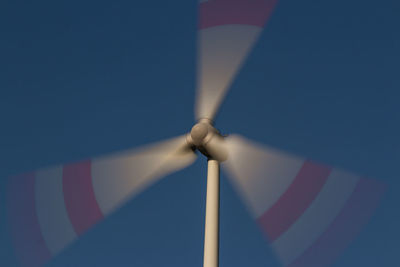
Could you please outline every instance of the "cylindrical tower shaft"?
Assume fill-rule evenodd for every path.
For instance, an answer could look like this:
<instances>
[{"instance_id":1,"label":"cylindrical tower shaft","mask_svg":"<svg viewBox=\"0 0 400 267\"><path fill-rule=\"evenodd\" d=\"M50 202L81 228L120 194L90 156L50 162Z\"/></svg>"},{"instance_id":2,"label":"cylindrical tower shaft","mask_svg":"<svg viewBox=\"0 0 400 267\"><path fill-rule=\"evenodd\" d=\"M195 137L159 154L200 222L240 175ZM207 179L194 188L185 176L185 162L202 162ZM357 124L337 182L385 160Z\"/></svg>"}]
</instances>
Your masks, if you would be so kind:
<instances>
[{"instance_id":1,"label":"cylindrical tower shaft","mask_svg":"<svg viewBox=\"0 0 400 267\"><path fill-rule=\"evenodd\" d=\"M204 252L204 256L203 267L218 267L219 259L219 181L219 163L217 160L209 159L208 162L207 187L206 205L205 228Z\"/></svg>"}]
</instances>

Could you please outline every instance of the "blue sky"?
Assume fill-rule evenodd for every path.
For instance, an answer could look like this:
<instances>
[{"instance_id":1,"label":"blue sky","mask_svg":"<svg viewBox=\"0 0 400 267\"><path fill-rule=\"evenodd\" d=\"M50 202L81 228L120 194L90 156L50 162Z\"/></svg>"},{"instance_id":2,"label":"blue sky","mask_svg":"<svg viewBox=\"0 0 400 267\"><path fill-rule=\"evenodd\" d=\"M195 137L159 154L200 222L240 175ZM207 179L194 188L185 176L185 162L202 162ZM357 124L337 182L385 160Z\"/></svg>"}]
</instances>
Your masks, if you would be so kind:
<instances>
[{"instance_id":1,"label":"blue sky","mask_svg":"<svg viewBox=\"0 0 400 267\"><path fill-rule=\"evenodd\" d=\"M91 1L73 1L25 1L4 1L0 6L0 178L1 227L0 236L0 266L16 266L4 218L7 177L14 174L63 162L71 162L145 144L187 132L192 127L195 83L196 1ZM393 0L286 1L280 2L262 35L232 87L217 119L217 127L225 133L239 133L259 142L381 180L388 184L388 190L377 213L361 234L337 261L336 266L395 266L397 262L400 217L398 213L399 193L398 169L400 157L399 97L400 79L398 74L400 58L399 18L396 13L400 4ZM194 165L163 180L88 232L85 236L53 261L48 266L202 266L206 161L200 158ZM221 266L277 266L277 260L223 174L221 194Z\"/></svg>"}]
</instances>

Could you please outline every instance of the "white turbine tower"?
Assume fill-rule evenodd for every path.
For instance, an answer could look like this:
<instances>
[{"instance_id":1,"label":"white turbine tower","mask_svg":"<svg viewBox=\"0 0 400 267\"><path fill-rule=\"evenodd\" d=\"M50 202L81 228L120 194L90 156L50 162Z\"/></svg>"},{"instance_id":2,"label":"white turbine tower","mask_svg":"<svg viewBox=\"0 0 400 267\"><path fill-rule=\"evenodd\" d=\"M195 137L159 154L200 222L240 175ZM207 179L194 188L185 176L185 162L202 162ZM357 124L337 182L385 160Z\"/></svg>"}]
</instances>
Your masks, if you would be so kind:
<instances>
[{"instance_id":1,"label":"white turbine tower","mask_svg":"<svg viewBox=\"0 0 400 267\"><path fill-rule=\"evenodd\" d=\"M257 39L278 0L201 0L199 10L197 88L195 114L196 123L190 132L181 136L136 150L129 150L118 154L31 172L14 177L10 188L9 209L10 224L16 252L24 266L41 266L69 245L89 228L162 177L188 166L196 160L195 150L208 158L206 212L203 267L218 267L219 229L219 184L220 164L224 167L236 189L271 244L283 266L324 266L330 264L354 237L372 214L383 191L382 185L372 180L361 178L356 175L257 144L237 135L223 136L214 128L214 118L233 80Z\"/></svg>"}]
</instances>

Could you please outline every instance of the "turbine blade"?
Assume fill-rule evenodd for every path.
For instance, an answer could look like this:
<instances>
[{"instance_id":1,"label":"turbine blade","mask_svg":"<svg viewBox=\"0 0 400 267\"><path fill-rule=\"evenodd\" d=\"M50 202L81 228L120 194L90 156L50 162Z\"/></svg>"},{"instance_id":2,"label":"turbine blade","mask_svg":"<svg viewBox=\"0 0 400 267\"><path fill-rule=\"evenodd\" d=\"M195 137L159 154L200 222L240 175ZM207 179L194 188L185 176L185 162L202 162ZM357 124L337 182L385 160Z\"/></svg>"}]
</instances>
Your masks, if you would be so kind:
<instances>
[{"instance_id":1,"label":"turbine blade","mask_svg":"<svg viewBox=\"0 0 400 267\"><path fill-rule=\"evenodd\" d=\"M127 201L140 193L163 176L186 167L194 161L196 156L186 143L185 135L142 148L72 164L62 165L25 174L12 178L9 190L9 215L11 231L15 248L23 266L40 266L57 254L92 226Z\"/></svg>"},{"instance_id":2,"label":"turbine blade","mask_svg":"<svg viewBox=\"0 0 400 267\"><path fill-rule=\"evenodd\" d=\"M217 113L220 105L224 98L231 83L250 51L266 22L270 16L277 0L200 0L199 13L198 52L197 81L197 91L195 112L195 116L197 120L206 118L212 121Z\"/></svg>"},{"instance_id":3,"label":"turbine blade","mask_svg":"<svg viewBox=\"0 0 400 267\"><path fill-rule=\"evenodd\" d=\"M250 141L240 136L231 136L225 139L228 152L228 159L223 165L236 189L278 256L283 266L329 266L356 236L375 210L384 191L385 186L378 181L361 177L339 169L316 163L310 160L288 154Z\"/></svg>"}]
</instances>

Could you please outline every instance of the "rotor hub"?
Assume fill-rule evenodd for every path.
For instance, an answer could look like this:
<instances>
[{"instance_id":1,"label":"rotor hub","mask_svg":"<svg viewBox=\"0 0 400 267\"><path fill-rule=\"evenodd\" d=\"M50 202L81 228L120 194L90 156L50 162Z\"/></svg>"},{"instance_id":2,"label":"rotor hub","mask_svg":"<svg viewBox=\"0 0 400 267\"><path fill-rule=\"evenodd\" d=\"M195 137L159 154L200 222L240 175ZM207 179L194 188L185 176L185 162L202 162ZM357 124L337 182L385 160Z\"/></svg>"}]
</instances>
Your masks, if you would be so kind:
<instances>
[{"instance_id":1,"label":"rotor hub","mask_svg":"<svg viewBox=\"0 0 400 267\"><path fill-rule=\"evenodd\" d=\"M193 143L196 147L201 146L204 142L206 138L209 133L209 125L201 122L193 126L191 130L190 135L192 139Z\"/></svg>"},{"instance_id":2,"label":"rotor hub","mask_svg":"<svg viewBox=\"0 0 400 267\"><path fill-rule=\"evenodd\" d=\"M199 151L204 155L209 158L218 159L216 160L222 161L226 160L226 150L224 147L224 139L216 129L211 125L211 121L207 119L203 119L193 126L190 132L187 136L187 141L190 146Z\"/></svg>"}]
</instances>

